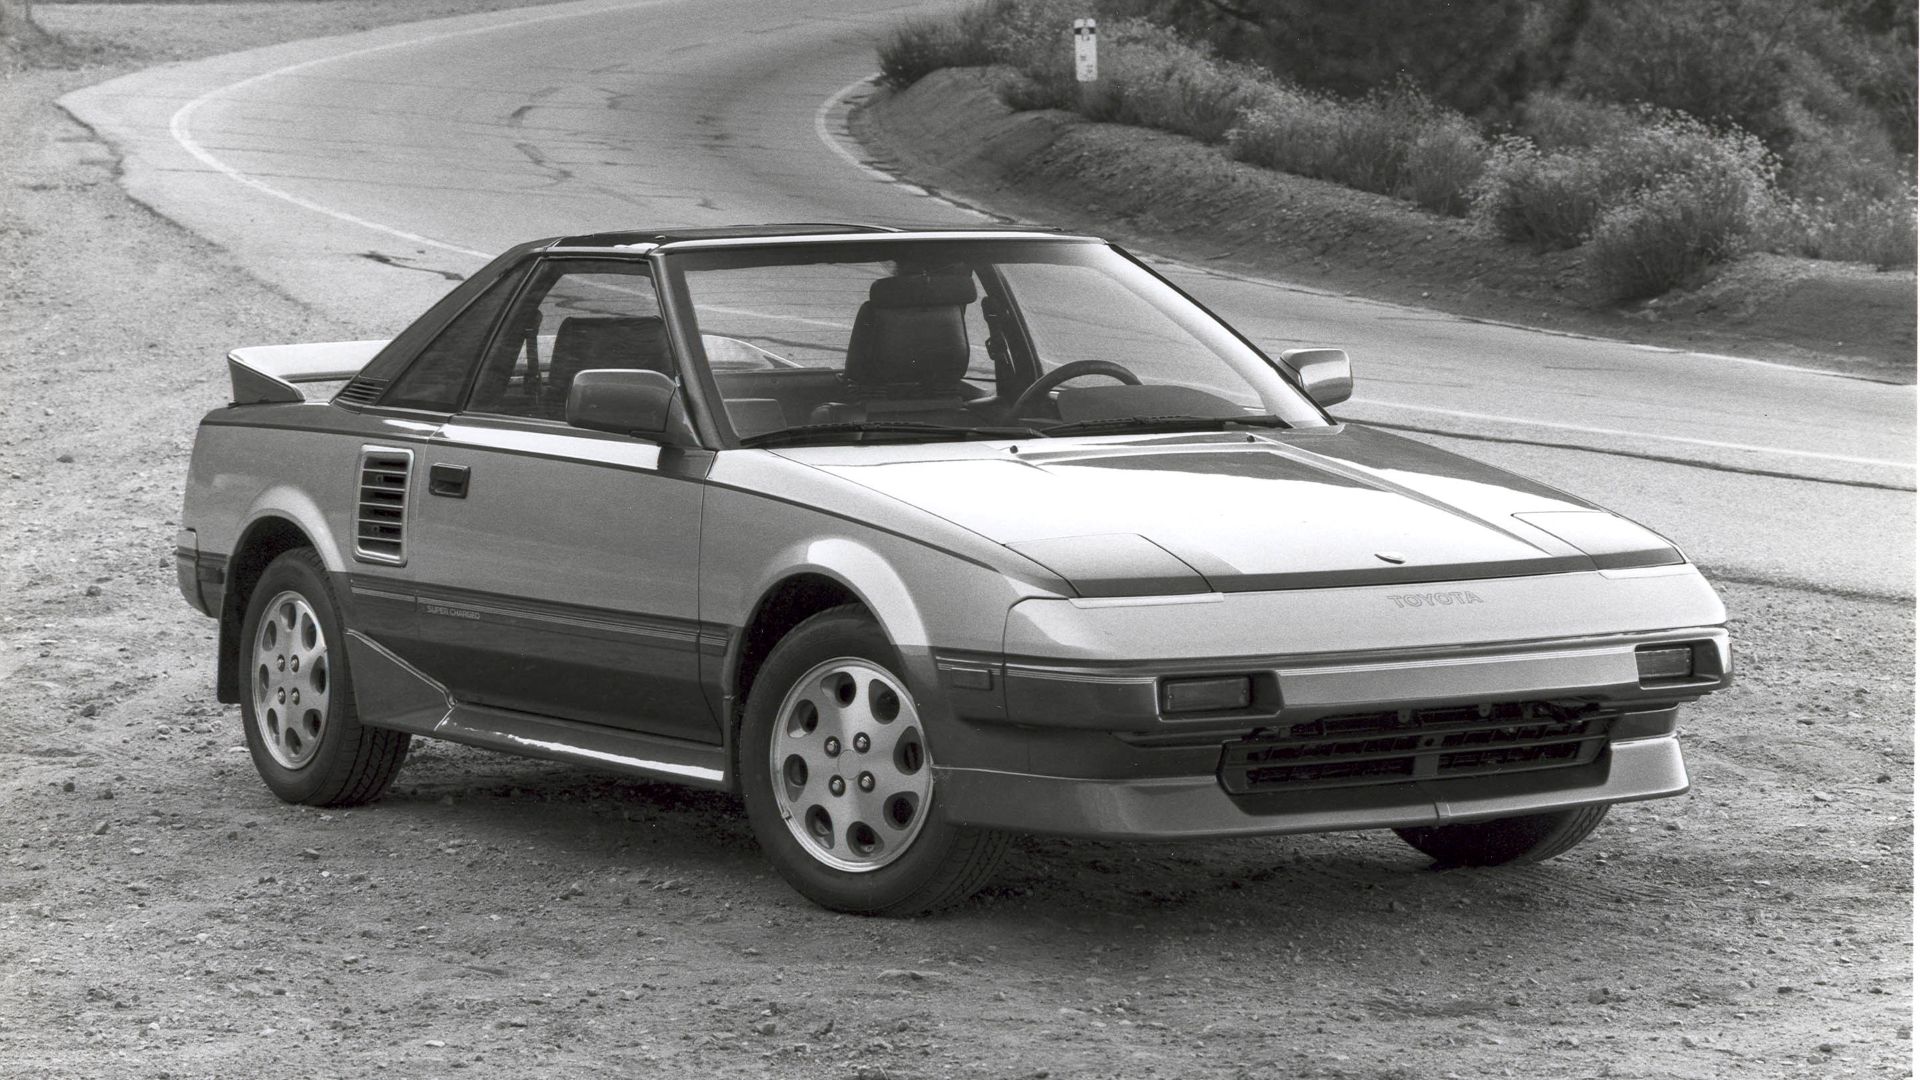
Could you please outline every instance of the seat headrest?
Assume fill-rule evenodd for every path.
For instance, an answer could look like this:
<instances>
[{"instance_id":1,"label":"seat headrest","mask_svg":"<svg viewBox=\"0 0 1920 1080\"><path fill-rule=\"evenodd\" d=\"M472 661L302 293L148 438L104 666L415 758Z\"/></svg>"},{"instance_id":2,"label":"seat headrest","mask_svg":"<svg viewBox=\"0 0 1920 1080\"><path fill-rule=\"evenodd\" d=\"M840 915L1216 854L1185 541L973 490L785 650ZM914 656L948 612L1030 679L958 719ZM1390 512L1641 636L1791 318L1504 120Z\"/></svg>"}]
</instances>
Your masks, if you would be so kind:
<instances>
[{"instance_id":1,"label":"seat headrest","mask_svg":"<svg viewBox=\"0 0 1920 1080\"><path fill-rule=\"evenodd\" d=\"M877 279L871 284L869 300L876 307L891 308L961 306L974 302L978 297L971 276L947 274L938 276L928 275L901 276Z\"/></svg>"},{"instance_id":2,"label":"seat headrest","mask_svg":"<svg viewBox=\"0 0 1920 1080\"><path fill-rule=\"evenodd\" d=\"M956 389L970 360L964 308L978 297L971 277L951 274L879 278L870 285L869 298L858 311L847 350L846 379L856 385L945 391Z\"/></svg>"},{"instance_id":3,"label":"seat headrest","mask_svg":"<svg viewBox=\"0 0 1920 1080\"><path fill-rule=\"evenodd\" d=\"M569 316L559 323L552 348L544 396L547 413L561 416L575 375L586 369L628 369L657 371L670 376L675 374L664 323L659 316Z\"/></svg>"},{"instance_id":4,"label":"seat headrest","mask_svg":"<svg viewBox=\"0 0 1920 1080\"><path fill-rule=\"evenodd\" d=\"M557 330L553 347L552 368L555 372L571 373L592 368L620 368L654 370L672 374L664 322L657 316L601 317L572 316L562 320Z\"/></svg>"}]
</instances>

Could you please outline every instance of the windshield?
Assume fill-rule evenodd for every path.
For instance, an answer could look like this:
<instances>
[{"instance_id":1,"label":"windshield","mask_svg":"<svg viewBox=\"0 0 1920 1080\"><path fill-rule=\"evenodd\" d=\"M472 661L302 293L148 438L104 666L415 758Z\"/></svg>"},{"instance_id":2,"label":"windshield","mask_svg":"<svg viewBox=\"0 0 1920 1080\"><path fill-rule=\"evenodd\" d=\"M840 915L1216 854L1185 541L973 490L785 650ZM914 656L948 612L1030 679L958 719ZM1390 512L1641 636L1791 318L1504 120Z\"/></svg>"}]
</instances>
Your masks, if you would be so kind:
<instances>
[{"instance_id":1,"label":"windshield","mask_svg":"<svg viewBox=\"0 0 1920 1080\"><path fill-rule=\"evenodd\" d=\"M1248 425L1322 426L1322 414L1256 351L1158 277L1104 244L1059 240L958 239L845 242L685 251L667 260L677 290L689 304L712 378L736 436L749 444L807 440L827 442L1144 431Z\"/></svg>"}]
</instances>

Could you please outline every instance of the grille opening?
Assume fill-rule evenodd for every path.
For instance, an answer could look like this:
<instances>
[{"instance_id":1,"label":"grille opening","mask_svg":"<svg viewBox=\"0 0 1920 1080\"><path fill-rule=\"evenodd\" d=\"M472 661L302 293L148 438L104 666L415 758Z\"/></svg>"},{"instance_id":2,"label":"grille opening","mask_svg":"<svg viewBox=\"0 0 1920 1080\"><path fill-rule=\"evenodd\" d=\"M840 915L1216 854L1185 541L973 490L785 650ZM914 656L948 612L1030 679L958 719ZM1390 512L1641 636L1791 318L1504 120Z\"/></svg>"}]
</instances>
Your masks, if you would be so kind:
<instances>
[{"instance_id":1,"label":"grille opening","mask_svg":"<svg viewBox=\"0 0 1920 1080\"><path fill-rule=\"evenodd\" d=\"M369 450L362 453L355 520L355 554L363 560L396 563L405 562L404 536L411 462L410 452Z\"/></svg>"},{"instance_id":2,"label":"grille opening","mask_svg":"<svg viewBox=\"0 0 1920 1080\"><path fill-rule=\"evenodd\" d=\"M1506 702L1461 706L1380 711L1324 717L1292 724L1284 733L1258 732L1224 746L1218 778L1227 791L1237 794L1284 789L1354 786L1581 765L1593 761L1605 746L1613 715L1600 712L1597 705L1570 706L1549 702Z\"/></svg>"}]
</instances>

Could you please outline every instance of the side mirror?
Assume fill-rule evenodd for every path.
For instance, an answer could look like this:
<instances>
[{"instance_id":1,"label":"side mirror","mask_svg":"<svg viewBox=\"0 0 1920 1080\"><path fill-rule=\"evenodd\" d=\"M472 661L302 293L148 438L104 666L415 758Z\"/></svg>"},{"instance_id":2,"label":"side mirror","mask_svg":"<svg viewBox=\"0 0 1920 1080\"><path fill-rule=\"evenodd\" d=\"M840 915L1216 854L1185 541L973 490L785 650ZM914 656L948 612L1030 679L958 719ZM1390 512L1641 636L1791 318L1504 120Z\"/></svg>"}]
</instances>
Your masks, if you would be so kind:
<instances>
[{"instance_id":1,"label":"side mirror","mask_svg":"<svg viewBox=\"0 0 1920 1080\"><path fill-rule=\"evenodd\" d=\"M1328 348L1289 349L1280 354L1280 361L1295 373L1304 392L1323 409L1346 401L1352 396L1353 382L1351 362L1344 350Z\"/></svg>"},{"instance_id":2,"label":"side mirror","mask_svg":"<svg viewBox=\"0 0 1920 1080\"><path fill-rule=\"evenodd\" d=\"M674 380L660 371L627 369L591 369L577 372L569 388L565 414L567 423L580 428L632 435L672 444L691 445L695 440Z\"/></svg>"}]
</instances>

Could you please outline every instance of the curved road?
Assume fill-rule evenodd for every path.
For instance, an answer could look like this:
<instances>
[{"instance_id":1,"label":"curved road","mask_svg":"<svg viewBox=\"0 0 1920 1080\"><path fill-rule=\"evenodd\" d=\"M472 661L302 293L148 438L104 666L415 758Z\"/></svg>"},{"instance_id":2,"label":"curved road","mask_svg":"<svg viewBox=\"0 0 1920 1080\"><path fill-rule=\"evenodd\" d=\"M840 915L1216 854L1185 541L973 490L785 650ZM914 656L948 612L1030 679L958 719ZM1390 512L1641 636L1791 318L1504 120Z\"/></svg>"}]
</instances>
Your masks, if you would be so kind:
<instances>
[{"instance_id":1,"label":"curved road","mask_svg":"<svg viewBox=\"0 0 1920 1080\"><path fill-rule=\"evenodd\" d=\"M379 336L395 331L483 258L527 237L616 228L783 220L969 223L979 215L865 166L844 131L845 108L874 67L874 42L904 15L946 6L869 0L592 0L379 29L149 70L75 93L62 103L121 149L128 189L157 210L232 251L242 265L300 299ZM1914 390L1748 361L1538 333L1172 265L1167 273L1264 343L1345 345L1357 358L1362 395L1341 414L1423 430L1430 439L1568 487L1663 530L1720 577L1903 598L1913 596Z\"/></svg>"}]
</instances>

